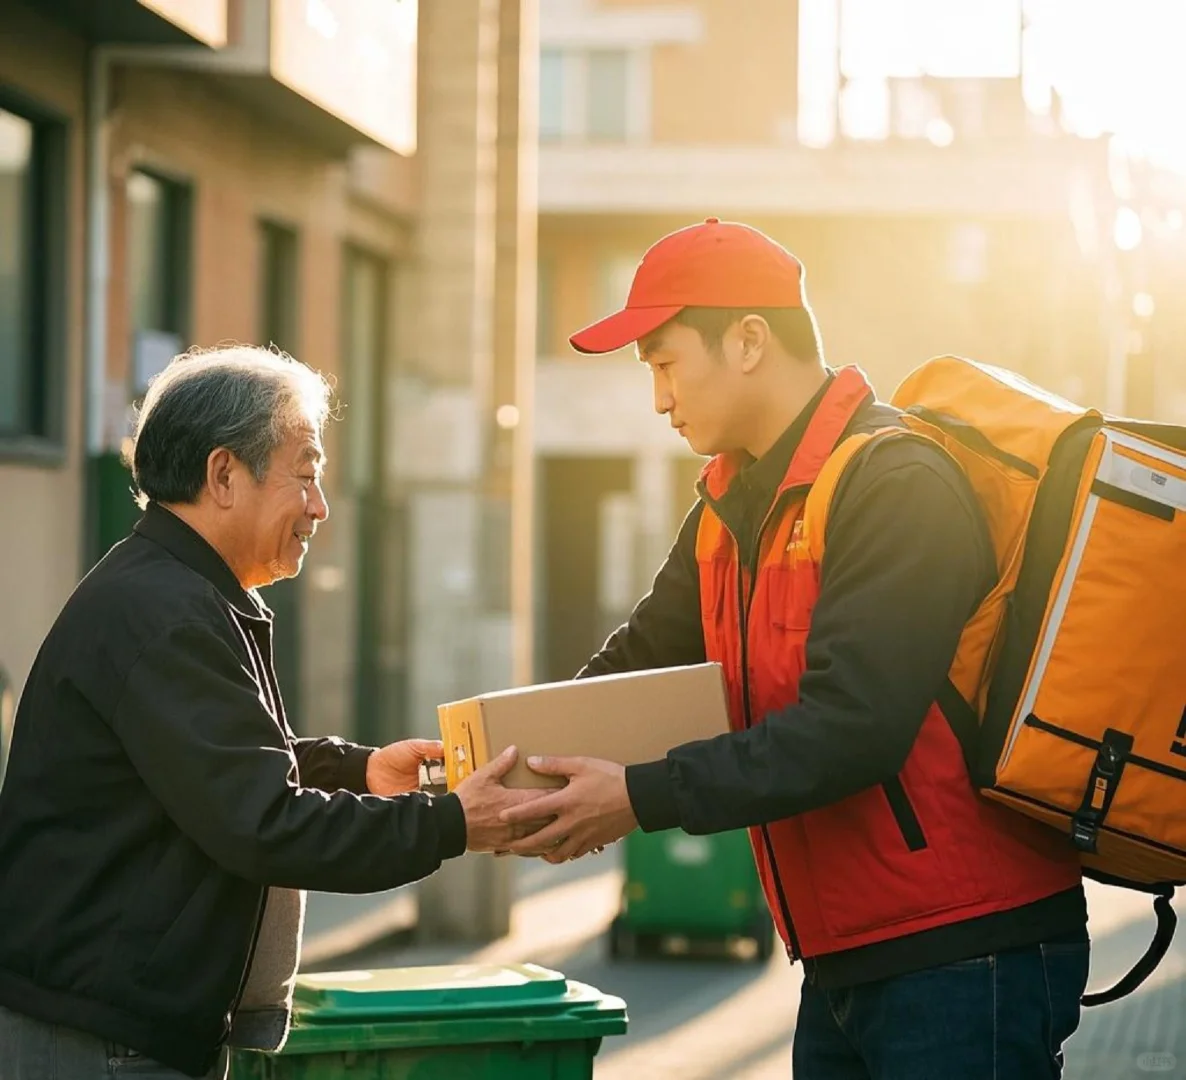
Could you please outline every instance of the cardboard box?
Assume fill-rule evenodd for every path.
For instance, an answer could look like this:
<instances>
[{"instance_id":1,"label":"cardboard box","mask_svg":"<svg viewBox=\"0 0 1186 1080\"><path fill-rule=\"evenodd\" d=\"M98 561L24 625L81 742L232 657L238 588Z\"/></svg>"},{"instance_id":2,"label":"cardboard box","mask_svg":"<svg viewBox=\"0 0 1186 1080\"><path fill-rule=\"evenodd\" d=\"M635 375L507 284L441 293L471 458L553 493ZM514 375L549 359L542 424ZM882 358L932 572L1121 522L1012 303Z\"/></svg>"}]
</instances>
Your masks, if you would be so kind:
<instances>
[{"instance_id":1,"label":"cardboard box","mask_svg":"<svg viewBox=\"0 0 1186 1080\"><path fill-rule=\"evenodd\" d=\"M449 790L508 746L516 745L520 757L504 781L511 788L561 787L564 779L539 775L528 768L525 758L534 755L594 757L627 765L664 758L668 750L686 742L714 737L728 730L727 707L721 665L714 663L627 673L494 692L438 707Z\"/></svg>"}]
</instances>

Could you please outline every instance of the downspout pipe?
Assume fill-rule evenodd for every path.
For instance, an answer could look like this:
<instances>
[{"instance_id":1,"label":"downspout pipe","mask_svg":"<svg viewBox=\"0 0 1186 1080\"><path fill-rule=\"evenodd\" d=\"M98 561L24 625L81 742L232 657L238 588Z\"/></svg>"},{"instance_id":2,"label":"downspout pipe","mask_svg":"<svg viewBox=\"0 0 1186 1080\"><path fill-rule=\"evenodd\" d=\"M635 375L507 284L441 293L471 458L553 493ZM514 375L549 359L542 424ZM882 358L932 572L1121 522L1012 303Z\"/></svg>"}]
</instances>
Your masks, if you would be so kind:
<instances>
[{"instance_id":1,"label":"downspout pipe","mask_svg":"<svg viewBox=\"0 0 1186 1080\"><path fill-rule=\"evenodd\" d=\"M85 319L86 453L89 464L105 450L106 371L110 274L110 209L107 179L109 155L108 122L111 59L106 46L91 46L88 57L86 123L86 193Z\"/></svg>"}]
</instances>

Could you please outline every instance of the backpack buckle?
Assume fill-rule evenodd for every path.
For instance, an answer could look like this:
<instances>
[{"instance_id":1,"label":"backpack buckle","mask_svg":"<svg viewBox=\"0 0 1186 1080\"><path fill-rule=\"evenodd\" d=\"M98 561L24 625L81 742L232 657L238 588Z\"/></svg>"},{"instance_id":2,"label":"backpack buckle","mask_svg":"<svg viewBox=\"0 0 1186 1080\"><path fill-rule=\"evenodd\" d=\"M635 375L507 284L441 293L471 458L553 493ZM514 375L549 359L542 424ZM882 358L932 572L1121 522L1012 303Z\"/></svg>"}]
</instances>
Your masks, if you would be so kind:
<instances>
[{"instance_id":1,"label":"backpack buckle","mask_svg":"<svg viewBox=\"0 0 1186 1080\"><path fill-rule=\"evenodd\" d=\"M1106 729L1089 777L1082 803L1071 819L1070 836L1073 844L1079 851L1089 854L1097 853L1099 830L1111 806L1128 756L1132 749L1133 739L1131 734L1113 729Z\"/></svg>"}]
</instances>

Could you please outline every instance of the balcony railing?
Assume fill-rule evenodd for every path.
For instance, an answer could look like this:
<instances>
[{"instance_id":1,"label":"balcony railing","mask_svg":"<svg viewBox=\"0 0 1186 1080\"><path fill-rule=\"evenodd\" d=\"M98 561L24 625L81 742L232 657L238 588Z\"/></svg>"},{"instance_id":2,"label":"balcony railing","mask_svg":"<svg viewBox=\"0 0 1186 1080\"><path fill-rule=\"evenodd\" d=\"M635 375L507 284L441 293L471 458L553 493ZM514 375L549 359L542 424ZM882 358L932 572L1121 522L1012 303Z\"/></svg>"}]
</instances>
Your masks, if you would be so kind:
<instances>
[{"instance_id":1,"label":"balcony railing","mask_svg":"<svg viewBox=\"0 0 1186 1080\"><path fill-rule=\"evenodd\" d=\"M542 145L540 155L540 208L543 213L818 214L1010 214L1031 215L1066 214L1072 191L1085 185L1102 198L1107 197L1106 151L1103 144L1069 139L996 140L941 148L919 142L847 143L819 151L796 146L707 146L570 144Z\"/></svg>"}]
</instances>

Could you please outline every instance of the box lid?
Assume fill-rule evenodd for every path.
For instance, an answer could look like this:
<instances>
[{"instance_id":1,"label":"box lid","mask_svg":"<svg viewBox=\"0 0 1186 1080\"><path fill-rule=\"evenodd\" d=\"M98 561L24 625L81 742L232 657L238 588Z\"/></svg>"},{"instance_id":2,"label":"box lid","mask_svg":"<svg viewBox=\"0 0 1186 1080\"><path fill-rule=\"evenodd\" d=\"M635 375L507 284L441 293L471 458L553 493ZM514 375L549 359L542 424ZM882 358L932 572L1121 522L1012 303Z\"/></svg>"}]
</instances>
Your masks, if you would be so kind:
<instances>
[{"instance_id":1,"label":"box lid","mask_svg":"<svg viewBox=\"0 0 1186 1080\"><path fill-rule=\"evenodd\" d=\"M533 964L467 964L306 974L297 977L294 988L294 1012L305 1022L321 1023L341 1021L380 1020L432 1015L512 1010L544 1011L563 1007L568 987L564 975Z\"/></svg>"}]
</instances>

